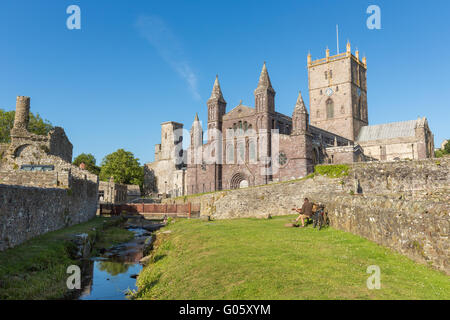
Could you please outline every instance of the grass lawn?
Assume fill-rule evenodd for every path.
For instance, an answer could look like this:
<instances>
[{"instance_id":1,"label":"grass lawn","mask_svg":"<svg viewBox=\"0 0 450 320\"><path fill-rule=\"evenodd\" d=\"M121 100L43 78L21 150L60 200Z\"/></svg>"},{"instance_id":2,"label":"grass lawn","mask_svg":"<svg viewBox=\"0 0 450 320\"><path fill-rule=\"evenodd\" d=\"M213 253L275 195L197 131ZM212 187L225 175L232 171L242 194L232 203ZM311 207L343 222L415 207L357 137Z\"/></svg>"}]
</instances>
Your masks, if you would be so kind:
<instances>
[{"instance_id":1,"label":"grass lawn","mask_svg":"<svg viewBox=\"0 0 450 320\"><path fill-rule=\"evenodd\" d=\"M67 240L71 235L83 233L96 234L97 240L95 246L99 248L126 241L133 238L133 233L115 226L121 221L111 218L97 217L88 222L45 234L30 240L18 246L0 253L0 300L5 299L62 299L67 291L66 282L68 276L66 272L68 266L80 263L72 258L73 246L71 242Z\"/></svg>"},{"instance_id":2,"label":"grass lawn","mask_svg":"<svg viewBox=\"0 0 450 320\"><path fill-rule=\"evenodd\" d=\"M403 256L358 236L331 228L320 230L313 229L311 225L304 229L283 227L294 217L276 217L268 220L246 219L213 221L209 222L197 220L179 220L167 226L161 231L172 230L167 234L159 234L151 262L140 274L137 282L139 290L134 296L138 299L450 299L450 278L443 273L414 262ZM366 282L369 275L366 271L369 265L378 265L381 270L381 290L368 290Z\"/></svg>"}]
</instances>

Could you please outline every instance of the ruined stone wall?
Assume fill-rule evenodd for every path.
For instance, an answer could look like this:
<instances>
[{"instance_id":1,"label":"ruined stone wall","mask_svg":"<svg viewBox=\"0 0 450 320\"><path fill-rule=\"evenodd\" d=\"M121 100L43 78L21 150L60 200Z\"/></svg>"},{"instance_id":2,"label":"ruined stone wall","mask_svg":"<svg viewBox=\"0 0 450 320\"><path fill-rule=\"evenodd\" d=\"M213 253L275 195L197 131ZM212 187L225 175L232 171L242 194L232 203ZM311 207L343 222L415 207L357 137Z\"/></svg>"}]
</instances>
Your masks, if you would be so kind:
<instances>
[{"instance_id":1,"label":"ruined stone wall","mask_svg":"<svg viewBox=\"0 0 450 320\"><path fill-rule=\"evenodd\" d=\"M120 184L116 183L112 180L108 181L99 181L99 191L102 195L99 199L101 203L120 204L126 203L127 199L127 185Z\"/></svg>"},{"instance_id":2,"label":"ruined stone wall","mask_svg":"<svg viewBox=\"0 0 450 320\"><path fill-rule=\"evenodd\" d=\"M70 183L70 176L69 172L58 172L54 171L44 172L30 172L15 170L13 171L0 171L0 184L11 185L31 186L36 187L46 188L65 187L69 187Z\"/></svg>"},{"instance_id":3,"label":"ruined stone wall","mask_svg":"<svg viewBox=\"0 0 450 320\"><path fill-rule=\"evenodd\" d=\"M8 248L13 247L36 236L87 221L95 217L97 208L98 188L98 184L88 179L71 176L69 188L45 188L0 184L0 250L4 250Z\"/></svg>"},{"instance_id":4,"label":"ruined stone wall","mask_svg":"<svg viewBox=\"0 0 450 320\"><path fill-rule=\"evenodd\" d=\"M223 191L196 197L179 198L174 201L181 204L187 201L201 204L201 215L209 215L217 219L249 217L261 217L293 214L292 208L302 206L304 196L326 205L332 227L356 234L395 250L419 262L429 264L450 274L450 244L448 240L450 232L450 157L438 159L430 159L418 161L360 163L352 165L348 177L333 179L320 176L314 178L230 191ZM174 202L170 198L166 202Z\"/></svg>"},{"instance_id":5,"label":"ruined stone wall","mask_svg":"<svg viewBox=\"0 0 450 320\"><path fill-rule=\"evenodd\" d=\"M0 159L2 159L5 154L6 156L6 153L9 147L9 144L5 143L0 143Z\"/></svg>"},{"instance_id":6,"label":"ruined stone wall","mask_svg":"<svg viewBox=\"0 0 450 320\"><path fill-rule=\"evenodd\" d=\"M73 146L67 137L63 129L59 127L55 127L48 135L49 139L49 153L52 155L57 156L66 161L70 163L72 162L72 156Z\"/></svg>"}]
</instances>

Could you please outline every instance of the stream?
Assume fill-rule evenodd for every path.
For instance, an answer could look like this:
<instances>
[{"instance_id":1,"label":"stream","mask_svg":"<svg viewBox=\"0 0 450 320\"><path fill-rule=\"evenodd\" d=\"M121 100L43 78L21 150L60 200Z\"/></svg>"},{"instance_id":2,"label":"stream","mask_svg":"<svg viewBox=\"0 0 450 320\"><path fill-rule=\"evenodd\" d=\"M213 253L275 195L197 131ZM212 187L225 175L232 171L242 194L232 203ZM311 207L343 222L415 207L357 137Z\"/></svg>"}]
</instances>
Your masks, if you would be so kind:
<instances>
[{"instance_id":1,"label":"stream","mask_svg":"<svg viewBox=\"0 0 450 320\"><path fill-rule=\"evenodd\" d=\"M82 300L127 300L127 290L137 290L136 283L137 276L144 266L139 262L144 256L144 250L152 245L153 239L151 232L157 230L164 225L160 223L150 222L144 224L136 225L129 224L126 228L134 233L134 239L128 242L116 245L106 250L99 255L82 261L82 276L81 287L75 299Z\"/></svg>"}]
</instances>

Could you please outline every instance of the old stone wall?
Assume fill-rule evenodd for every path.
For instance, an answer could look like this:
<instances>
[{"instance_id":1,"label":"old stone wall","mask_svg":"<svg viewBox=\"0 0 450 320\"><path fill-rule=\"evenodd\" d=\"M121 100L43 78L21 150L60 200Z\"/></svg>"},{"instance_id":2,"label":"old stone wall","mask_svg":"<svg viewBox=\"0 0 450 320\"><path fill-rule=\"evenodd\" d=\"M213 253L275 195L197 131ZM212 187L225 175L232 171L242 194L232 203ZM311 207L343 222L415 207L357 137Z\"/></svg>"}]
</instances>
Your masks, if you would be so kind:
<instances>
[{"instance_id":1,"label":"old stone wall","mask_svg":"<svg viewBox=\"0 0 450 320\"><path fill-rule=\"evenodd\" d=\"M0 171L0 184L11 185L31 186L45 188L65 187L69 187L70 183L70 176L69 172L58 172L54 171L44 172L28 172L16 170L12 171Z\"/></svg>"},{"instance_id":2,"label":"old stone wall","mask_svg":"<svg viewBox=\"0 0 450 320\"><path fill-rule=\"evenodd\" d=\"M450 157L438 159L430 159L418 161L382 162L353 164L347 177L333 179L321 176L302 180L236 190L216 192L195 197L181 197L174 200L169 199L165 202L183 203L187 201L201 204L201 215L209 215L217 219L249 217L262 217L293 214L292 208L302 206L304 196L325 205L329 214L331 225L336 228L356 234L395 250L419 262L426 263L450 274Z\"/></svg>"},{"instance_id":3,"label":"old stone wall","mask_svg":"<svg viewBox=\"0 0 450 320\"><path fill-rule=\"evenodd\" d=\"M63 129L59 127L55 127L48 135L49 139L49 153L52 155L57 156L66 161L70 163L72 162L72 154L73 146L67 137Z\"/></svg>"},{"instance_id":4,"label":"old stone wall","mask_svg":"<svg viewBox=\"0 0 450 320\"><path fill-rule=\"evenodd\" d=\"M6 156L6 153L9 147L9 144L4 143L0 143L0 160L3 159L4 156Z\"/></svg>"},{"instance_id":5,"label":"old stone wall","mask_svg":"<svg viewBox=\"0 0 450 320\"><path fill-rule=\"evenodd\" d=\"M17 245L36 236L52 231L87 221L95 217L97 208L98 188L98 184L86 178L79 178L74 176L70 176L70 186L63 188L46 188L0 184L0 251Z\"/></svg>"}]
</instances>

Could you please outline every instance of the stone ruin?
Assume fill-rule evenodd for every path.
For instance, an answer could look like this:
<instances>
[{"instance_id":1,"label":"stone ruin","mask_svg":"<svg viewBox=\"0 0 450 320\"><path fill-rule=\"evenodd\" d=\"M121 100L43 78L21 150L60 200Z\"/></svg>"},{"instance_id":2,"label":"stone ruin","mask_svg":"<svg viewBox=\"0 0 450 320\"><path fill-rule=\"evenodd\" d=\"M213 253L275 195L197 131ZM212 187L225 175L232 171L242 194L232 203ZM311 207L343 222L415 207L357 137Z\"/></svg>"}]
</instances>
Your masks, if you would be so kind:
<instances>
[{"instance_id":1,"label":"stone ruin","mask_svg":"<svg viewBox=\"0 0 450 320\"><path fill-rule=\"evenodd\" d=\"M0 144L0 250L12 247L38 235L90 220L95 216L97 210L98 196L98 176L71 164L73 147L62 128L56 127L46 135L33 134L28 131L30 106L30 97L17 96L15 121L11 133L11 144Z\"/></svg>"}]
</instances>

